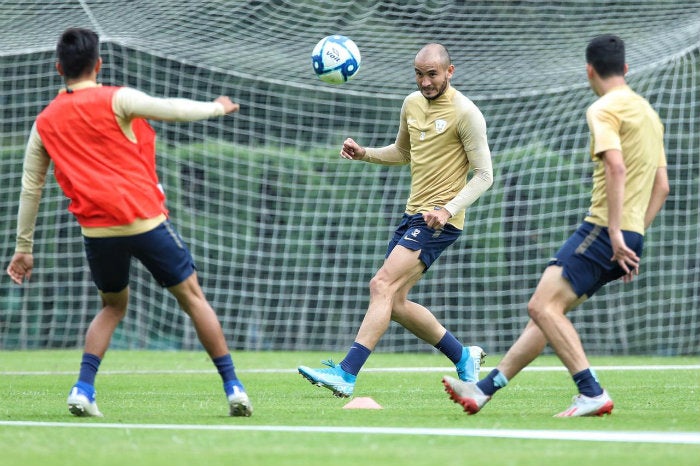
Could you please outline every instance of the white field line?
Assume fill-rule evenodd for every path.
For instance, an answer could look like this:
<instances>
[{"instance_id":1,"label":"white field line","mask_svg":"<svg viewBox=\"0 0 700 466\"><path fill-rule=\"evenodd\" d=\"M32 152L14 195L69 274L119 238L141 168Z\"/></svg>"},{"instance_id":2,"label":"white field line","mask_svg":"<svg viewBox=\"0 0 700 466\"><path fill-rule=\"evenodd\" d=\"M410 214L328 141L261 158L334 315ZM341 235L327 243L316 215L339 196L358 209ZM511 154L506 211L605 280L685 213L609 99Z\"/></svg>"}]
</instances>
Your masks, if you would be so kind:
<instances>
[{"instance_id":1,"label":"white field line","mask_svg":"<svg viewBox=\"0 0 700 466\"><path fill-rule=\"evenodd\" d=\"M700 445L700 433L690 432L636 432L537 430L499 429L452 429L430 428L309 426L219 425L124 424L94 423L11 421L0 421L0 426L17 427L50 427L128 429L167 430L249 431L305 433L367 434L430 436L511 438L524 439L643 443L680 444ZM700 365L654 365L652 366L604 366L594 367L598 371L608 370L625 371L669 370L700 370ZM211 370L125 370L121 371L102 371L100 375L113 374L208 374ZM447 367L409 367L405 368L366 368L364 372L440 372L453 370ZM0 375L72 375L76 371L2 371ZM295 373L296 369L250 369L236 371L242 373ZM564 371L563 367L555 366L527 367L525 371Z\"/></svg>"},{"instance_id":2,"label":"white field line","mask_svg":"<svg viewBox=\"0 0 700 466\"><path fill-rule=\"evenodd\" d=\"M700 433L690 432L656 432L547 430L495 429L418 428L384 427L344 427L322 426L277 426L255 425L202 425L144 424L91 423L15 421L0 421L0 426L15 427L82 428L94 429L153 430L225 431L253 431L328 434L360 434L428 436L506 438L522 439L574 441L609 442L700 445Z\"/></svg>"},{"instance_id":3,"label":"white field line","mask_svg":"<svg viewBox=\"0 0 700 466\"><path fill-rule=\"evenodd\" d=\"M656 365L634 366L594 366L595 371L604 371L608 370L621 371L647 371L700 370L700 364L689 364L687 365ZM138 374L208 374L215 370L211 369L194 369L144 370L101 370L99 375ZM363 368L362 372L387 372L410 373L443 372L452 372L455 367L388 367L386 368ZM63 375L74 375L78 371L0 371L0 376L9 375L46 376ZM236 368L236 373L296 373L297 369L284 368L276 369L271 368L263 369L252 369ZM526 372L538 372L567 371L563 366L530 366L522 370ZM482 373L490 371L493 367L481 366Z\"/></svg>"}]
</instances>

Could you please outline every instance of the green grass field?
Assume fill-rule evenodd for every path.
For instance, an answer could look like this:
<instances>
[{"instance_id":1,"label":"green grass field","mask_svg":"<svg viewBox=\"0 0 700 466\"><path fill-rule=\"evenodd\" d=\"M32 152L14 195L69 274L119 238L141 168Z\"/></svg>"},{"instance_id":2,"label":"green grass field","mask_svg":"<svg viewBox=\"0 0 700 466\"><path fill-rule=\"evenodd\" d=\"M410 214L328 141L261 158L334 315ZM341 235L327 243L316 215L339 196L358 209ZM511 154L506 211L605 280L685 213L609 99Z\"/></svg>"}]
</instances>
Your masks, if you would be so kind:
<instances>
[{"instance_id":1,"label":"green grass field","mask_svg":"<svg viewBox=\"0 0 700 466\"><path fill-rule=\"evenodd\" d=\"M481 465L635 465L700 466L700 361L696 358L592 357L600 379L616 401L613 415L600 418L555 419L551 416L567 407L576 388L553 356L543 356L511 382L477 416L468 416L442 392L441 375L451 373L445 358L434 354L374 354L359 377L355 392L356 397L371 397L382 406L381 410L343 410L349 400L332 397L330 391L310 385L294 370L298 364L316 366L330 354L258 352L233 354L238 372L256 408L252 418L230 418L218 375L204 353L115 351L108 353L97 381L98 403L105 417L100 419L73 418L66 409L65 398L78 373L80 351L0 352L0 462L3 466L26 465L259 465ZM484 368L494 367L499 357L489 355ZM632 433L632 440L614 441L616 435ZM581 440L556 439L563 434L586 437ZM691 443L678 443L678 439L690 433ZM638 369L654 365L666 367L650 370Z\"/></svg>"}]
</instances>

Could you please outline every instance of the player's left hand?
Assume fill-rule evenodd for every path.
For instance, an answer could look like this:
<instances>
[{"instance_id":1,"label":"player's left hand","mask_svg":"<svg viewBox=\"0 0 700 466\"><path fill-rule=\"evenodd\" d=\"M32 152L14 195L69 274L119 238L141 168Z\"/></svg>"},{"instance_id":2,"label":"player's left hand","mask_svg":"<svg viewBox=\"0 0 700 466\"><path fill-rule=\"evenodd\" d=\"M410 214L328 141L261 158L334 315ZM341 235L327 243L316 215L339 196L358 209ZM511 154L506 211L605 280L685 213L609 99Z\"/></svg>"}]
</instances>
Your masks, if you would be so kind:
<instances>
[{"instance_id":1,"label":"player's left hand","mask_svg":"<svg viewBox=\"0 0 700 466\"><path fill-rule=\"evenodd\" d=\"M451 216L450 212L443 208L435 208L437 209L423 213L423 218L427 225L431 228L437 230L441 230L445 225Z\"/></svg>"},{"instance_id":2,"label":"player's left hand","mask_svg":"<svg viewBox=\"0 0 700 466\"><path fill-rule=\"evenodd\" d=\"M231 101L231 99L227 96L219 96L213 101L223 105L225 114L237 112L240 110L240 105Z\"/></svg>"}]
</instances>

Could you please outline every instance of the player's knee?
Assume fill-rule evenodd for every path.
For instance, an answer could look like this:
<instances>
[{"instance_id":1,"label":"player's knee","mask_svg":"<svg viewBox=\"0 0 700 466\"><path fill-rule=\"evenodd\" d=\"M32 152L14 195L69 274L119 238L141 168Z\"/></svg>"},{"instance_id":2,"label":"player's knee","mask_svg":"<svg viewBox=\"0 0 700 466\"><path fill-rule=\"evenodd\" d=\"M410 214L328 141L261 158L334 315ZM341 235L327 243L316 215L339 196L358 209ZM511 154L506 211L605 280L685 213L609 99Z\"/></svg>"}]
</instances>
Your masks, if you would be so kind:
<instances>
[{"instance_id":1,"label":"player's knee","mask_svg":"<svg viewBox=\"0 0 700 466\"><path fill-rule=\"evenodd\" d=\"M565 314L565 308L561 302L542 299L535 295L529 300L527 309L529 317L536 323L537 323L552 316L557 316Z\"/></svg>"},{"instance_id":2,"label":"player's knee","mask_svg":"<svg viewBox=\"0 0 700 466\"><path fill-rule=\"evenodd\" d=\"M386 288L386 280L382 279L378 274L372 277L369 283L369 289L371 294L381 294Z\"/></svg>"},{"instance_id":3,"label":"player's knee","mask_svg":"<svg viewBox=\"0 0 700 466\"><path fill-rule=\"evenodd\" d=\"M370 280L369 285L370 294L377 296L385 296L393 294L392 284L382 273L378 273Z\"/></svg>"},{"instance_id":4,"label":"player's knee","mask_svg":"<svg viewBox=\"0 0 700 466\"><path fill-rule=\"evenodd\" d=\"M129 294L128 287L118 292L100 292L102 302L103 310L118 318L123 318L126 313L128 304Z\"/></svg>"},{"instance_id":5,"label":"player's knee","mask_svg":"<svg viewBox=\"0 0 700 466\"><path fill-rule=\"evenodd\" d=\"M533 296L528 303L527 309L529 317L536 323L540 320L544 313L547 313L546 308L542 302L535 296Z\"/></svg>"},{"instance_id":6,"label":"player's knee","mask_svg":"<svg viewBox=\"0 0 700 466\"><path fill-rule=\"evenodd\" d=\"M107 318L113 321L121 321L126 316L127 308L126 303L106 303L103 307L101 311L103 317Z\"/></svg>"}]
</instances>

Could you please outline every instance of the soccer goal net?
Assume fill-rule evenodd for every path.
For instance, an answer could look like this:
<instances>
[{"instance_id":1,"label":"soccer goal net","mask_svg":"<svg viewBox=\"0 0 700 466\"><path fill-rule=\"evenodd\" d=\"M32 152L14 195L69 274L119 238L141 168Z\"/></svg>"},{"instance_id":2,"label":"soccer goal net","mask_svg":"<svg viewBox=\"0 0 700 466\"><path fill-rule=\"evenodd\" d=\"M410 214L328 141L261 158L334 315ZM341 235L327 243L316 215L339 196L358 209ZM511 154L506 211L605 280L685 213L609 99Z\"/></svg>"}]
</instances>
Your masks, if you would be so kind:
<instances>
[{"instance_id":1,"label":"soccer goal net","mask_svg":"<svg viewBox=\"0 0 700 466\"><path fill-rule=\"evenodd\" d=\"M369 280L382 263L388 241L401 216L408 195L409 169L346 161L337 156L343 139L352 137L365 146L382 146L394 142L402 99L415 89L413 57L425 42L446 44L456 68L452 83L479 106L486 118L495 171L495 185L468 210L463 235L433 266L408 297L428 307L459 339L497 353L507 350L527 321L526 304L548 259L584 218L588 206L591 171L585 110L595 99L586 81L584 51L587 40L600 33L615 33L626 39L630 85L653 104L665 124L671 195L647 236L640 276L629 284L614 282L570 314L590 353L700 354L700 256L698 250L700 167L700 5L697 1L460 1L432 0L397 2L371 0L123 1L98 0L23 2L0 0L0 103L0 241L6 266L13 252L24 145L34 118L63 85L54 68L56 39L67 26L90 27L101 36L102 83L135 87L153 95L211 100L224 93L242 105L239 114L195 123L157 123L159 172L173 222L191 248L205 294L218 313L232 349L346 351L367 308ZM86 264L80 230L66 208L67 202L51 176L45 188L36 229L35 270L30 282L17 287L6 277L0 283L0 349L80 347L88 324L101 305ZM116 348L199 349L194 329L174 301L136 261L132 268L130 309L112 341ZM337 32L351 37L362 51L362 68L354 81L338 86L322 83L313 75L310 54L318 39ZM377 347L382 351L432 351L430 347L394 323Z\"/></svg>"}]
</instances>

